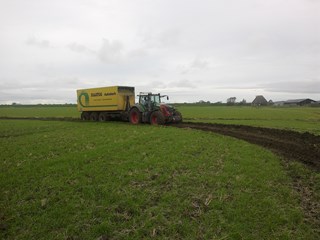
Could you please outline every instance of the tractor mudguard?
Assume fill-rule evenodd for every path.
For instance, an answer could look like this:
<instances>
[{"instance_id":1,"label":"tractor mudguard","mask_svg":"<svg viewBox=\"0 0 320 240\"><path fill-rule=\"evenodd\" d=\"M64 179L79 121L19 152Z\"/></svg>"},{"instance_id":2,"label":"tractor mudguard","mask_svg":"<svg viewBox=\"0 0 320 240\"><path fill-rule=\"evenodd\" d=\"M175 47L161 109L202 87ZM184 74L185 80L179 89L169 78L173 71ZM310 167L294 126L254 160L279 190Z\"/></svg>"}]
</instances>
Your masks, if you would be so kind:
<instances>
[{"instance_id":1,"label":"tractor mudguard","mask_svg":"<svg viewBox=\"0 0 320 240\"><path fill-rule=\"evenodd\" d=\"M130 109L131 111L132 108L136 108L142 113L146 111L144 106L143 106L140 104L137 103L133 105Z\"/></svg>"}]
</instances>

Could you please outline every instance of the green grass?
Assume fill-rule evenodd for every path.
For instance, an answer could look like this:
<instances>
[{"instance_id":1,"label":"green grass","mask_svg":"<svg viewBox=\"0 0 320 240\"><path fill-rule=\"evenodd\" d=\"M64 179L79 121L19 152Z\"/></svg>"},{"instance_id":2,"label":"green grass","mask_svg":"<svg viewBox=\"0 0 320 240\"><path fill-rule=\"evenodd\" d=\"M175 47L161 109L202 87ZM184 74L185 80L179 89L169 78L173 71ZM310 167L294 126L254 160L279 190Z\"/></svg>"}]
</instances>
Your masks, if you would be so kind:
<instances>
[{"instance_id":1,"label":"green grass","mask_svg":"<svg viewBox=\"0 0 320 240\"><path fill-rule=\"evenodd\" d=\"M179 105L178 108L186 121L205 122L214 123L235 124L284 129L293 130L303 132L307 131L315 134L320 135L320 108L312 107L260 107L260 108L244 106L203 106ZM78 118L80 114L75 107L62 106L60 107L50 107L40 106L28 107L20 106L16 107L8 106L0 106L0 117L73 117Z\"/></svg>"},{"instance_id":2,"label":"green grass","mask_svg":"<svg viewBox=\"0 0 320 240\"><path fill-rule=\"evenodd\" d=\"M49 106L51 107L45 106L0 106L0 117L80 117L80 114L75 106L65 106L61 105L63 106Z\"/></svg>"},{"instance_id":3,"label":"green grass","mask_svg":"<svg viewBox=\"0 0 320 240\"><path fill-rule=\"evenodd\" d=\"M320 135L320 108L312 107L254 107L242 106L244 107L236 106L183 106L183 105L178 108L182 112L185 119L190 119L190 121L215 123L234 124L255 126L264 127L286 129L303 132L308 131Z\"/></svg>"},{"instance_id":4,"label":"green grass","mask_svg":"<svg viewBox=\"0 0 320 240\"><path fill-rule=\"evenodd\" d=\"M0 120L0 190L0 218L1 222L0 239L96 239L101 236L117 239L146 239L150 238L165 239L320 239L315 225L306 223L299 201L299 196L292 188L291 178L286 174L278 158L271 152L245 142L211 133L167 127L135 126L125 123L58 122L18 120Z\"/></svg>"}]
</instances>

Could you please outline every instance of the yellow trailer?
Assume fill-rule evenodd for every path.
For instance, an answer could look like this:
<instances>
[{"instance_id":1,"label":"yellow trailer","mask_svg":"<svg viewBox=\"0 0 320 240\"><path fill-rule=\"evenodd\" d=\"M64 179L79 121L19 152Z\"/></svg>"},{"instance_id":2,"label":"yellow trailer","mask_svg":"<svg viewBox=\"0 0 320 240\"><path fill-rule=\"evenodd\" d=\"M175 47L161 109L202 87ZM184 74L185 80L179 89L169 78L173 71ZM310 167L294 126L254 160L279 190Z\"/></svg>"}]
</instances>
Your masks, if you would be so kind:
<instances>
[{"instance_id":1,"label":"yellow trailer","mask_svg":"<svg viewBox=\"0 0 320 240\"><path fill-rule=\"evenodd\" d=\"M114 86L110 87L95 88L85 89L81 89L77 90L77 106L79 111L82 112L81 117L84 120L99 120L104 121L110 118L121 117L119 118L126 119L127 117L128 111L135 103L135 91L134 87L122 86Z\"/></svg>"},{"instance_id":2,"label":"yellow trailer","mask_svg":"<svg viewBox=\"0 0 320 240\"><path fill-rule=\"evenodd\" d=\"M166 95L160 95L160 93L155 94L149 93L141 93L138 95L139 99L139 103L135 103L135 91L134 87L122 86L111 86L113 87L108 87L84 89L77 90L77 104L78 109L81 113L81 120L104 121L112 119L117 119L125 121L129 121L133 124L148 123L159 125L170 123L178 123L182 121L182 114L172 106L161 102L161 98L166 97L168 101L170 98Z\"/></svg>"}]
</instances>

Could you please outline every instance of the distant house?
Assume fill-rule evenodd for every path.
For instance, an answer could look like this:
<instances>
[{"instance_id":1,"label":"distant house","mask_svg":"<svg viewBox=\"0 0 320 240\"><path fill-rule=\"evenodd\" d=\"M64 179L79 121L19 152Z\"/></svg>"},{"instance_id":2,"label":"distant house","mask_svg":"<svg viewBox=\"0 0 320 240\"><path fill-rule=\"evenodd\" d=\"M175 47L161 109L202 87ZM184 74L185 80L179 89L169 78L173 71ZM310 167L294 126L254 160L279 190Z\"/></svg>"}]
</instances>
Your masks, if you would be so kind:
<instances>
[{"instance_id":1,"label":"distant house","mask_svg":"<svg viewBox=\"0 0 320 240\"><path fill-rule=\"evenodd\" d=\"M292 100L288 100L284 102L284 105L294 105L301 106L311 104L317 102L311 99L294 99Z\"/></svg>"},{"instance_id":2,"label":"distant house","mask_svg":"<svg viewBox=\"0 0 320 240\"><path fill-rule=\"evenodd\" d=\"M316 107L320 107L320 101L315 101L315 102L310 104L310 106Z\"/></svg>"},{"instance_id":3,"label":"distant house","mask_svg":"<svg viewBox=\"0 0 320 240\"><path fill-rule=\"evenodd\" d=\"M274 101L274 106L283 106L285 102L286 101L276 101L275 103Z\"/></svg>"},{"instance_id":4,"label":"distant house","mask_svg":"<svg viewBox=\"0 0 320 240\"><path fill-rule=\"evenodd\" d=\"M263 97L265 96L259 95L253 100L252 105L255 106L264 106L268 105L268 101Z\"/></svg>"}]
</instances>

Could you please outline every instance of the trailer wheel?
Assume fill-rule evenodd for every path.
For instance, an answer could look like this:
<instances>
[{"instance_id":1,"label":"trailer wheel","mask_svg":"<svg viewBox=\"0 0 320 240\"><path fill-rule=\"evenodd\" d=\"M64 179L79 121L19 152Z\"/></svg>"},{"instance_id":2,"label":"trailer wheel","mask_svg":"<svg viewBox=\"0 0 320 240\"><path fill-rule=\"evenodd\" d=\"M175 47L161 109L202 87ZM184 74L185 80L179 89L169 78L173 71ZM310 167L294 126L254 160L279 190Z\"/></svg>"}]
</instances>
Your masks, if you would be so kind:
<instances>
[{"instance_id":1,"label":"trailer wheel","mask_svg":"<svg viewBox=\"0 0 320 240\"><path fill-rule=\"evenodd\" d=\"M129 118L131 123L133 124L137 124L141 123L141 115L140 111L136 108L134 108L130 111Z\"/></svg>"},{"instance_id":2,"label":"trailer wheel","mask_svg":"<svg viewBox=\"0 0 320 240\"><path fill-rule=\"evenodd\" d=\"M152 113L150 117L150 123L153 125L164 125L165 123L165 119L163 114L159 111L156 111Z\"/></svg>"},{"instance_id":3,"label":"trailer wheel","mask_svg":"<svg viewBox=\"0 0 320 240\"><path fill-rule=\"evenodd\" d=\"M81 120L87 120L85 121L90 120L90 114L87 112L82 112L81 115Z\"/></svg>"},{"instance_id":4,"label":"trailer wheel","mask_svg":"<svg viewBox=\"0 0 320 240\"><path fill-rule=\"evenodd\" d=\"M98 116L99 116L97 112L92 112L90 115L90 120L93 121L98 121Z\"/></svg>"},{"instance_id":5,"label":"trailer wheel","mask_svg":"<svg viewBox=\"0 0 320 240\"><path fill-rule=\"evenodd\" d=\"M108 121L109 119L109 117L106 113L102 112L99 114L98 120L101 122Z\"/></svg>"}]
</instances>

